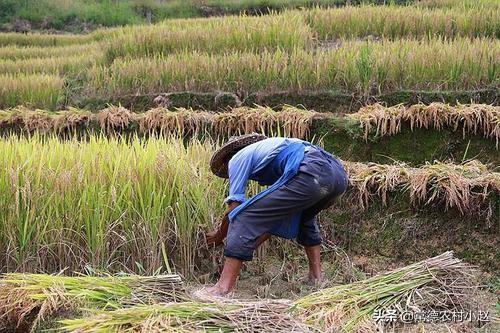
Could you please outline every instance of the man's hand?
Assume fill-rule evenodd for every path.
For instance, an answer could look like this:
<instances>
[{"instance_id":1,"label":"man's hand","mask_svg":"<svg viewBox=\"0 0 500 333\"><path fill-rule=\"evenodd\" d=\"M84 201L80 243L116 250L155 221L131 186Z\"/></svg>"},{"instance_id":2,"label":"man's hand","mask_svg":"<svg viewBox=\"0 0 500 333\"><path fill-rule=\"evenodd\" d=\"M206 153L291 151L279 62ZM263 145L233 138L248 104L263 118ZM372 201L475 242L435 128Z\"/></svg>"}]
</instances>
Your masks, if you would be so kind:
<instances>
[{"instance_id":1,"label":"man's hand","mask_svg":"<svg viewBox=\"0 0 500 333\"><path fill-rule=\"evenodd\" d=\"M228 207L224 214L224 217L220 226L217 230L212 231L205 234L206 240L207 245L219 246L223 244L223 241L227 234L229 225L229 220L228 216L231 211L241 204L238 202L231 202Z\"/></svg>"},{"instance_id":2,"label":"man's hand","mask_svg":"<svg viewBox=\"0 0 500 333\"><path fill-rule=\"evenodd\" d=\"M212 245L216 247L222 245L223 243L224 236L221 234L220 229L218 229L213 231L212 231L205 234L206 240L207 245L212 246Z\"/></svg>"}]
</instances>

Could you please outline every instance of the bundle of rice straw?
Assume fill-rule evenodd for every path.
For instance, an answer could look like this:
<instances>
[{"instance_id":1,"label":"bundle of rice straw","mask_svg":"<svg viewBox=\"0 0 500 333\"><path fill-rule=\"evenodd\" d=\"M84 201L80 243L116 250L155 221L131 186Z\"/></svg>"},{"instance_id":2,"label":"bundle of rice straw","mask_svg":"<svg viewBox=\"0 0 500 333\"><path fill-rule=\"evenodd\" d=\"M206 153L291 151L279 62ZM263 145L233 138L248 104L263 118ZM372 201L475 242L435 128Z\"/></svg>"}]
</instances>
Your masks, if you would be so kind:
<instances>
[{"instance_id":1,"label":"bundle of rice straw","mask_svg":"<svg viewBox=\"0 0 500 333\"><path fill-rule=\"evenodd\" d=\"M474 302L477 283L475 279L474 269L453 256L453 252L446 252L435 257L414 264L353 283L320 290L297 300L292 308L292 312L304 319L306 323L319 327L323 332L377 332L377 325L372 316L379 310L394 310L398 313L405 311L417 312L434 310L447 311L470 309L476 306Z\"/></svg>"},{"instance_id":2,"label":"bundle of rice straw","mask_svg":"<svg viewBox=\"0 0 500 333\"><path fill-rule=\"evenodd\" d=\"M311 331L310 327L294 318L286 312L292 302L284 300L229 300L212 303L206 303L193 301L187 302L137 306L111 311L101 311L89 317L61 321L63 331L85 333L96 332L134 332L138 333L161 332L306 332Z\"/></svg>"},{"instance_id":3,"label":"bundle of rice straw","mask_svg":"<svg viewBox=\"0 0 500 333\"><path fill-rule=\"evenodd\" d=\"M181 278L177 275L145 276L128 275L124 276L106 276L102 277L86 276L58 276L42 274L31 274L11 273L3 275L0 281L0 322L8 323L15 327L26 324L25 321L33 321L32 328L36 327L39 322L49 315L53 314L60 310L66 311L82 307L106 309L115 309L132 304L147 304L161 302L183 300L184 295Z\"/></svg>"}]
</instances>

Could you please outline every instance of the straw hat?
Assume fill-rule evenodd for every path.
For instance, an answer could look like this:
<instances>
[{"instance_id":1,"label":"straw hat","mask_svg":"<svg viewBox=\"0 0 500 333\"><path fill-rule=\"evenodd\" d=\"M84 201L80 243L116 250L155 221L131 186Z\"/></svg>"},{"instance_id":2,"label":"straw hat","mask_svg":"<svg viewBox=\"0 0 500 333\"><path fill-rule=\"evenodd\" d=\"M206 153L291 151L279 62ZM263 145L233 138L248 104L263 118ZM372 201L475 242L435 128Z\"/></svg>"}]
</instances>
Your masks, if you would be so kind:
<instances>
[{"instance_id":1,"label":"straw hat","mask_svg":"<svg viewBox=\"0 0 500 333\"><path fill-rule=\"evenodd\" d=\"M267 138L265 135L253 133L235 137L231 137L228 142L215 152L212 157L210 163L210 168L213 173L218 176L222 178L228 178L228 164L230 160L238 151L247 146Z\"/></svg>"}]
</instances>

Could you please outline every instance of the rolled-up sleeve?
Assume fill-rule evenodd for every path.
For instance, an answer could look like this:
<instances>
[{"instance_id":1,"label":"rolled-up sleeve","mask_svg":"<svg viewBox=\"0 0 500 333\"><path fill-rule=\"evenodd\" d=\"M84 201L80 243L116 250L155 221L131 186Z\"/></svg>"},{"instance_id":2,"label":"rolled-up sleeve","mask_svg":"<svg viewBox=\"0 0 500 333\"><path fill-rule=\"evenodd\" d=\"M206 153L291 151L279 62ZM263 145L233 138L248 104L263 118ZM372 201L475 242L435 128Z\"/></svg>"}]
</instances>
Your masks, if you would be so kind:
<instances>
[{"instance_id":1,"label":"rolled-up sleeve","mask_svg":"<svg viewBox=\"0 0 500 333\"><path fill-rule=\"evenodd\" d=\"M233 201L236 201L241 203L246 201L246 190L249 178L252 172L253 168L253 155L252 151L242 150L232 157L228 165L229 185L229 196L225 199L225 203Z\"/></svg>"}]
</instances>

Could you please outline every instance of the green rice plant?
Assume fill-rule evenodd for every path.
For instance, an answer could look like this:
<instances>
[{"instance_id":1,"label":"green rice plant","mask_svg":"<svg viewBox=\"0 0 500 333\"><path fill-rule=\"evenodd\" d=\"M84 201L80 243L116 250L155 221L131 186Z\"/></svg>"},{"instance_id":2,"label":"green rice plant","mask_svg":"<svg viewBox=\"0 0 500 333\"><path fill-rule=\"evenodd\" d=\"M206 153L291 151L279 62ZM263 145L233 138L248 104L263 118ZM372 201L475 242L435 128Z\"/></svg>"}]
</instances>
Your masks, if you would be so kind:
<instances>
[{"instance_id":1,"label":"green rice plant","mask_svg":"<svg viewBox=\"0 0 500 333\"><path fill-rule=\"evenodd\" d=\"M473 8L489 8L495 10L500 9L500 4L495 0L419 0L415 2L415 6L429 8L462 8L466 9Z\"/></svg>"},{"instance_id":2,"label":"green rice plant","mask_svg":"<svg viewBox=\"0 0 500 333\"><path fill-rule=\"evenodd\" d=\"M196 268L195 258L200 254L198 248L203 242L200 232L213 227L220 217L227 188L224 181L213 175L208 167L213 148L210 142L190 141L185 145L181 139L159 138L143 141L131 138L129 142L118 137L108 138L93 136L82 142L75 140L60 140L56 138L35 136L29 139L10 137L0 141L2 156L0 162L3 172L0 177L0 210L2 214L0 221L0 243L9 246L1 249L1 265L5 271L39 269L52 272L67 268L73 271L82 271L86 265L112 271L130 270L151 273L168 264L165 258L170 258L186 276L191 275Z\"/></svg>"},{"instance_id":3,"label":"green rice plant","mask_svg":"<svg viewBox=\"0 0 500 333\"><path fill-rule=\"evenodd\" d=\"M0 47L0 59L5 60L7 59L12 60L16 60L34 58L46 58L81 55L83 53L88 54L86 53L95 54L99 49L100 45L97 43L90 43L88 44L76 44L64 46L23 46L11 45Z\"/></svg>"},{"instance_id":4,"label":"green rice plant","mask_svg":"<svg viewBox=\"0 0 500 333\"><path fill-rule=\"evenodd\" d=\"M91 70L90 94L102 97L118 97L123 95L191 91L203 92L224 91L240 91L251 93L326 91L338 91L365 96L404 90L473 90L487 87L492 88L498 86L498 60L500 56L500 44L499 40L458 38L452 41L441 39L420 40L344 41L338 49L318 51L296 50L290 53L279 50L273 52L249 53L210 54L194 52L179 53L154 57L116 59L110 66L98 66ZM455 71L459 64L460 72Z\"/></svg>"},{"instance_id":5,"label":"green rice plant","mask_svg":"<svg viewBox=\"0 0 500 333\"><path fill-rule=\"evenodd\" d=\"M199 51L211 53L225 53L229 51L256 51L280 49L287 50L304 47L310 45L312 41L312 34L299 13L287 13L279 15L272 15L257 17L234 16L204 19L175 20L167 21L157 25L136 27L127 27L120 30L116 29L106 48L106 54L108 61L122 56L143 57L187 51Z\"/></svg>"},{"instance_id":6,"label":"green rice plant","mask_svg":"<svg viewBox=\"0 0 500 333\"><path fill-rule=\"evenodd\" d=\"M68 313L79 308L106 309L116 309L136 304L154 304L160 302L177 301L184 300L186 296L183 290L181 278L177 275L145 276L130 275L116 276L77 276L73 277L56 275L9 273L1 276L0 283L0 320L19 325L25 321L33 321L28 323L33 331L41 321L61 311Z\"/></svg>"},{"instance_id":7,"label":"green rice plant","mask_svg":"<svg viewBox=\"0 0 500 333\"><path fill-rule=\"evenodd\" d=\"M18 73L33 74L53 74L73 76L98 63L99 55L98 53L91 53L85 52L85 54L79 54L71 56L52 57L40 58L33 58L17 60L0 60L0 74L14 74Z\"/></svg>"},{"instance_id":8,"label":"green rice plant","mask_svg":"<svg viewBox=\"0 0 500 333\"><path fill-rule=\"evenodd\" d=\"M373 316L392 310L399 314L405 311L417 312L433 310L444 311L462 311L467 308L476 310L477 295L474 296L478 286L473 268L453 256L452 252L446 252L442 254L405 267L377 275L367 279L345 285L336 286L318 291L297 300L291 310L296 316L300 316L309 324L320 327L322 331L335 332L376 332L378 328Z\"/></svg>"},{"instance_id":9,"label":"green rice plant","mask_svg":"<svg viewBox=\"0 0 500 333\"><path fill-rule=\"evenodd\" d=\"M329 9L319 8L305 12L307 22L320 40L347 38L379 37L392 39L399 38L428 38L439 36L448 38L465 37L483 37L500 38L500 7L496 9L488 8L477 8L465 9L461 8L441 9L431 9L408 6L368 6L364 5L358 7L350 6Z\"/></svg>"},{"instance_id":10,"label":"green rice plant","mask_svg":"<svg viewBox=\"0 0 500 333\"><path fill-rule=\"evenodd\" d=\"M10 107L22 104L43 108L55 109L64 96L64 88L65 80L59 76L43 74L0 74L0 107Z\"/></svg>"},{"instance_id":11,"label":"green rice plant","mask_svg":"<svg viewBox=\"0 0 500 333\"><path fill-rule=\"evenodd\" d=\"M91 35L61 34L62 35L51 34L31 33L27 34L21 33L0 33L0 46L14 45L21 46L64 46L78 44L88 43L93 40L93 36Z\"/></svg>"}]
</instances>

